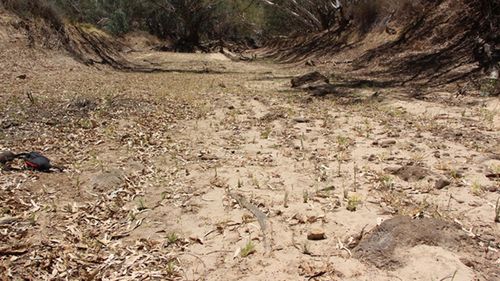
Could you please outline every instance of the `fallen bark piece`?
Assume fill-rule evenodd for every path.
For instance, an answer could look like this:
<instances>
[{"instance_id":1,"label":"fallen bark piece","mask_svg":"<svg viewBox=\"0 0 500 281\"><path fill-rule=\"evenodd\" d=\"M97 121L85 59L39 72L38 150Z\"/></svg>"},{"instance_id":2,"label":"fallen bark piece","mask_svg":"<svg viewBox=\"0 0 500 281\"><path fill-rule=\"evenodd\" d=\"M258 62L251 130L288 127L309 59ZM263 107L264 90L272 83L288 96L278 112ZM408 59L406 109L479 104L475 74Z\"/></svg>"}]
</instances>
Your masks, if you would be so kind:
<instances>
[{"instance_id":1,"label":"fallen bark piece","mask_svg":"<svg viewBox=\"0 0 500 281\"><path fill-rule=\"evenodd\" d=\"M316 84L329 84L329 80L326 76L316 71L315 72L311 72L304 75L301 75L296 77L291 80L292 88L304 87L308 87L309 85Z\"/></svg>"}]
</instances>

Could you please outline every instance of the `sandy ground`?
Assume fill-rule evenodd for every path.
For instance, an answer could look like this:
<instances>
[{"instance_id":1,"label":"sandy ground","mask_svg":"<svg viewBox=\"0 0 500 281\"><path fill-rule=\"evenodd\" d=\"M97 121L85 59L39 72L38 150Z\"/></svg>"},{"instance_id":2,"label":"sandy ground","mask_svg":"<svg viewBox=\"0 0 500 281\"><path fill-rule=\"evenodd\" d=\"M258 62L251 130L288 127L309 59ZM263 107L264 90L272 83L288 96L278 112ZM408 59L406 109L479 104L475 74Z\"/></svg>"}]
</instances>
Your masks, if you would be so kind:
<instances>
[{"instance_id":1,"label":"sandy ground","mask_svg":"<svg viewBox=\"0 0 500 281\"><path fill-rule=\"evenodd\" d=\"M105 68L84 67L61 54L14 48L2 54L0 64L0 150L39 151L68 169L63 173L39 173L22 169L19 160L0 172L0 279L9 280L424 280L500 280L499 224L494 222L496 203L500 195L500 104L497 98L454 97L453 93L435 93L435 99L421 100L408 98L409 89L382 89L363 86L348 96L311 97L307 92L290 89L290 78L311 69L261 62L233 62L221 55L153 53L131 53L128 58L161 66L171 71L151 74L118 72ZM442 100L454 101L451 106Z\"/></svg>"}]
</instances>

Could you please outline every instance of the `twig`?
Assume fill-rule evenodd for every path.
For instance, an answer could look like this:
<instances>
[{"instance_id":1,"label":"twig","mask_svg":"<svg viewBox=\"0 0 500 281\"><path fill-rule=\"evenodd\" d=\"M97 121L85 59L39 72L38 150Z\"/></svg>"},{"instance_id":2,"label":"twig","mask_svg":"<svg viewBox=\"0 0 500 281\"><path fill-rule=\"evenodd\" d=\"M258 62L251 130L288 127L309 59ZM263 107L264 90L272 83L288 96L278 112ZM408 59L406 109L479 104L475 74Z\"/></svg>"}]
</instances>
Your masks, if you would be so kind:
<instances>
[{"instance_id":1,"label":"twig","mask_svg":"<svg viewBox=\"0 0 500 281\"><path fill-rule=\"evenodd\" d=\"M448 279L452 279L450 280L453 281L455 278L458 271L459 270L455 270L455 272L451 275L445 277L439 280L439 281L443 281Z\"/></svg>"},{"instance_id":2,"label":"twig","mask_svg":"<svg viewBox=\"0 0 500 281\"><path fill-rule=\"evenodd\" d=\"M326 274L328 272L326 271L321 271L317 273L316 273L308 278L308 280L312 280L318 277L320 277Z\"/></svg>"},{"instance_id":3,"label":"twig","mask_svg":"<svg viewBox=\"0 0 500 281\"><path fill-rule=\"evenodd\" d=\"M350 250L346 247L345 246L338 237L337 240L338 238L338 246L340 250L344 250L348 253L351 258L352 256L352 254Z\"/></svg>"}]
</instances>

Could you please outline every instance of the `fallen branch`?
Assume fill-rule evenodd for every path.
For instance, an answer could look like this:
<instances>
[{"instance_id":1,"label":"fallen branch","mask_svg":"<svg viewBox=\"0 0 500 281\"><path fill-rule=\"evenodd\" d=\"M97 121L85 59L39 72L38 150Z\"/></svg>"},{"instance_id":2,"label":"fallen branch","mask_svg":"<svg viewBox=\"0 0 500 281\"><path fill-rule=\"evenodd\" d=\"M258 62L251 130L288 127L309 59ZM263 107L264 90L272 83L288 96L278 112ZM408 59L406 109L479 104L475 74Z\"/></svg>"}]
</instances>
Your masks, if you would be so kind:
<instances>
[{"instance_id":1,"label":"fallen branch","mask_svg":"<svg viewBox=\"0 0 500 281\"><path fill-rule=\"evenodd\" d=\"M241 207L245 208L251 212L256 218L261 228L262 234L263 234L263 238L264 246L266 250L266 252L270 252L271 249L267 239L267 234L266 236L267 228L267 216L259 209L254 205L249 202L241 195L232 193L228 191L229 196L238 202L238 203Z\"/></svg>"}]
</instances>

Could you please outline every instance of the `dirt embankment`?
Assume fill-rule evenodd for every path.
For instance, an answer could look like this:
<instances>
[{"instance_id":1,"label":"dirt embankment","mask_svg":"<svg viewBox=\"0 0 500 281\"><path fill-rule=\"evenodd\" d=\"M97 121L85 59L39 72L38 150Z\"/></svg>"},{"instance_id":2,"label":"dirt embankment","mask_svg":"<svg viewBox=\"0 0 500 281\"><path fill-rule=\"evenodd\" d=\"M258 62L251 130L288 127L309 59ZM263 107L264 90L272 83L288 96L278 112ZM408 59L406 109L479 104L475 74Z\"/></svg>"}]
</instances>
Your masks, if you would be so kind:
<instances>
[{"instance_id":1,"label":"dirt embankment","mask_svg":"<svg viewBox=\"0 0 500 281\"><path fill-rule=\"evenodd\" d=\"M61 18L49 8L35 4L31 4L31 10L18 12L15 7L5 8L0 5L0 37L5 48L19 48L18 44L22 41L23 44L30 49L35 49L42 53L52 50L59 52L63 50L76 60L86 65L108 65L116 69L122 70L141 71L147 72L154 71L152 68L142 65L138 65L130 62L122 55L122 51L129 48L109 34L90 25L70 23ZM39 1L35 1L32 3L39 3ZM37 12L33 13L36 8Z\"/></svg>"},{"instance_id":2,"label":"dirt embankment","mask_svg":"<svg viewBox=\"0 0 500 281\"><path fill-rule=\"evenodd\" d=\"M383 11L373 15L369 25L362 26L354 21L345 29L335 29L316 34L277 40L269 42L266 48L260 50L260 54L286 62L306 62L310 64L324 64L375 77L383 77L392 84L402 84L415 81L424 81L428 84L439 85L463 80L479 73L481 69L477 67L478 54L474 52L478 47L476 39L481 36L488 37L489 27L481 20L482 8L473 1L459 1L442 0L438 1L421 1L419 5L400 6L400 10Z\"/></svg>"}]
</instances>

